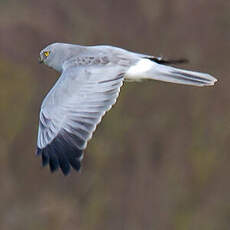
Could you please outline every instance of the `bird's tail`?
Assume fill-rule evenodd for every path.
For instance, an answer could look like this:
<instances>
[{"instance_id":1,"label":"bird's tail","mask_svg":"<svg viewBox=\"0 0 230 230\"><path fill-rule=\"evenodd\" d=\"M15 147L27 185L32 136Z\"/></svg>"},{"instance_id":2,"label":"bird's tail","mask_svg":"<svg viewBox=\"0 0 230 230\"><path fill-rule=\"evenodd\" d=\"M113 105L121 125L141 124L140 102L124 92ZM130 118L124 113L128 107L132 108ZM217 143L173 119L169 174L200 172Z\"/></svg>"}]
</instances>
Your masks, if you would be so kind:
<instances>
[{"instance_id":1,"label":"bird's tail","mask_svg":"<svg viewBox=\"0 0 230 230\"><path fill-rule=\"evenodd\" d=\"M197 72L180 69L162 64L157 63L148 59L141 59L135 66L131 67L127 74L127 78L132 80L151 79L157 80L174 83L187 85L200 86L209 86L214 85L214 84L217 80L217 79L210 75L206 73Z\"/></svg>"}]
</instances>

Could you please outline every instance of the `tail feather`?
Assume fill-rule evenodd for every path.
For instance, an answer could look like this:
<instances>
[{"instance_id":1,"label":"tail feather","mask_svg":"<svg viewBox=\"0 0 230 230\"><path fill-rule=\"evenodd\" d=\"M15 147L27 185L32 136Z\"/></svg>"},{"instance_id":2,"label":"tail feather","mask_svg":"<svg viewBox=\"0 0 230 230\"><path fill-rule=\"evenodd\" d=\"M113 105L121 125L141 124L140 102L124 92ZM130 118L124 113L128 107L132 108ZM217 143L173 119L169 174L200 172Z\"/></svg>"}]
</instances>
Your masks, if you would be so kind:
<instances>
[{"instance_id":1,"label":"tail feather","mask_svg":"<svg viewBox=\"0 0 230 230\"><path fill-rule=\"evenodd\" d=\"M180 69L173 67L161 65L158 64L154 69L152 73L152 77L151 78L153 79L170 82L180 84L190 85L197 86L210 86L214 85L217 80L217 79L210 75L210 74L192 71Z\"/></svg>"},{"instance_id":2,"label":"tail feather","mask_svg":"<svg viewBox=\"0 0 230 230\"><path fill-rule=\"evenodd\" d=\"M217 79L210 75L206 73L197 72L193 71L185 70L165 65L157 63L148 59L141 59L136 65L131 67L128 71L126 75L126 78L131 80L135 80L150 79L157 80L174 83L179 84L198 86L210 86L214 85L217 80ZM172 64L172 62L169 63ZM173 64L175 63L174 61Z\"/></svg>"}]
</instances>

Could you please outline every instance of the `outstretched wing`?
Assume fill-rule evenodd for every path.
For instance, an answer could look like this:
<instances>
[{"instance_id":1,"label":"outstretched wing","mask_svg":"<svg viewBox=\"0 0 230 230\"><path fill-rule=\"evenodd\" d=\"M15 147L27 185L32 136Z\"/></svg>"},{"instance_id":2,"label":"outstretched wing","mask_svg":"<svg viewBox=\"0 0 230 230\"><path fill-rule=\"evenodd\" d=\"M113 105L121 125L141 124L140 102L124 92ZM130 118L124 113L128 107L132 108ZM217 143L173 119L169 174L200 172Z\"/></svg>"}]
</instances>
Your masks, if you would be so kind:
<instances>
[{"instance_id":1,"label":"outstretched wing","mask_svg":"<svg viewBox=\"0 0 230 230\"><path fill-rule=\"evenodd\" d=\"M91 137L102 117L111 107L115 103L122 85L124 76L124 67L109 64L102 66L86 66L70 67L64 70L64 71L54 86L50 91L44 100L41 107L37 145L37 154L42 156L42 162L43 166L49 164L51 172L56 170L60 167L65 176L70 172L71 167L78 171L81 166L81 161L83 157L83 150L86 148L87 142Z\"/></svg>"}]
</instances>

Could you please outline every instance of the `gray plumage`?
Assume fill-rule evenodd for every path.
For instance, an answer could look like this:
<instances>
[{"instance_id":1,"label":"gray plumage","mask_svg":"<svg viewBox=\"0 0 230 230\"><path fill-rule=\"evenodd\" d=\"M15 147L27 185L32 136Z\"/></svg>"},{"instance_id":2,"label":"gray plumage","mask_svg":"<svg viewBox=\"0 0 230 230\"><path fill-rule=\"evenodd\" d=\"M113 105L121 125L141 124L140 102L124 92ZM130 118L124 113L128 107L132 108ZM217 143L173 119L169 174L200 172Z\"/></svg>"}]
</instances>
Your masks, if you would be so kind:
<instances>
[{"instance_id":1,"label":"gray plumage","mask_svg":"<svg viewBox=\"0 0 230 230\"><path fill-rule=\"evenodd\" d=\"M135 80L152 79L197 86L204 86L213 85L217 80L208 74L190 71L182 70L170 66L162 65L171 63L159 58L152 56L134 53L120 48L109 46L93 46L89 47L69 44L58 43L54 43L42 50L40 54L40 60L50 67L62 73L61 75L42 103L40 114L37 148L37 154L42 156L43 165L49 164L52 172L56 170L60 167L63 173L67 176L72 166L76 171L80 170L83 152L97 125L101 120L103 116L111 107L115 103L124 79Z\"/></svg>"}]
</instances>

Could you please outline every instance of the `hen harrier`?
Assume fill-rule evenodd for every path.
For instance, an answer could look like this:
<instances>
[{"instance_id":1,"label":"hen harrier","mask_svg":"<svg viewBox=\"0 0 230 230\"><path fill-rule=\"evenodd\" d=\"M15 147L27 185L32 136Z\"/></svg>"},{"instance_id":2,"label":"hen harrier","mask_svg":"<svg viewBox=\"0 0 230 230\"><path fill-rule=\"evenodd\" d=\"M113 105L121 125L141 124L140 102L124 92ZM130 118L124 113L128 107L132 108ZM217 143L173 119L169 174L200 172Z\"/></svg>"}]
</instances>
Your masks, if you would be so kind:
<instances>
[{"instance_id":1,"label":"hen harrier","mask_svg":"<svg viewBox=\"0 0 230 230\"><path fill-rule=\"evenodd\" d=\"M64 175L68 174L71 168L79 171L83 157L83 152L97 125L101 120L106 111L108 111L116 101L122 84L125 79L137 81L137 80L148 79L158 80L180 84L199 86L212 86L217 80L209 74L178 69L168 65L175 64L181 61L169 61L153 56L131 52L117 47L109 46L82 46L70 44L59 43L55 43L48 46L40 52L40 61L59 72L61 72L61 76L45 98L41 106L36 154L42 156L42 162L43 166L49 164L52 173L60 167Z\"/></svg>"}]
</instances>

